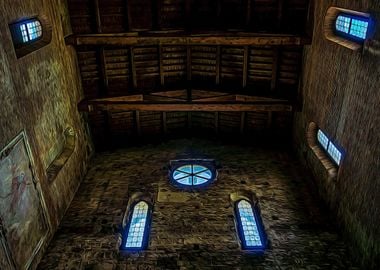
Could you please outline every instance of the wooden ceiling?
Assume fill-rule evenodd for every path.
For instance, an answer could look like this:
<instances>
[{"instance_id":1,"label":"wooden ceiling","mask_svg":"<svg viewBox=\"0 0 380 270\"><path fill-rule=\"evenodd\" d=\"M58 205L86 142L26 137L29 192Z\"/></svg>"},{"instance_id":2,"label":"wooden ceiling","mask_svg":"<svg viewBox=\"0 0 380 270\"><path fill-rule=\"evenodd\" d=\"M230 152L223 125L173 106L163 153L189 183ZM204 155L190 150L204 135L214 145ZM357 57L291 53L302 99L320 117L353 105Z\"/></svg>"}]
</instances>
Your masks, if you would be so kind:
<instances>
[{"instance_id":1,"label":"wooden ceiling","mask_svg":"<svg viewBox=\"0 0 380 270\"><path fill-rule=\"evenodd\" d=\"M173 123L173 129L193 128L230 129L239 132L258 129L291 127L291 111L298 97L298 87L301 68L303 45L310 43L311 38L305 34L309 0L120 0L68 0L73 34L65 39L67 43L76 46L85 97L79 108L88 111L83 104L92 105L89 117L95 140L100 142L111 135L146 134L169 132ZM271 105L264 108L258 103L242 106L236 95L270 99ZM173 97L174 93L186 93L185 100L155 100L152 105L151 95L157 92L167 98ZM210 98L209 102L203 102L201 109L197 105L195 90ZM220 96L235 95L235 99L221 100ZM223 102L228 102L230 107L224 107ZM231 107L240 109L226 110Z\"/></svg>"}]
</instances>

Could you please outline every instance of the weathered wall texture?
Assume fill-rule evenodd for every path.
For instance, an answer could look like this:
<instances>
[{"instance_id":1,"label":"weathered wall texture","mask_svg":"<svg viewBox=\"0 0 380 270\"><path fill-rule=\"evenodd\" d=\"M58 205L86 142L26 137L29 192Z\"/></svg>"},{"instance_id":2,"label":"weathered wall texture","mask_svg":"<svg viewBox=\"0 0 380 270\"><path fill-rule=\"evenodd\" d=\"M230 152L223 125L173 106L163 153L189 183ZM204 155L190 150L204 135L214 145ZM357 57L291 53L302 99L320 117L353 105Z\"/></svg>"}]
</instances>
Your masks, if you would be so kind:
<instances>
[{"instance_id":1,"label":"weathered wall texture","mask_svg":"<svg viewBox=\"0 0 380 270\"><path fill-rule=\"evenodd\" d=\"M379 108L380 100L379 86L380 82L380 58L367 54L352 51L325 39L323 35L323 20L328 7L335 6L365 12L380 11L380 1L345 1L315 1L314 32L312 45L305 50L303 82L303 94L304 98L303 113L296 113L295 128L295 144L301 157L312 168L322 196L336 213L340 224L345 228L346 235L352 239L355 253L367 268L379 266L380 262L380 168L380 112ZM332 141L342 146L346 153L339 169L337 181L328 182L323 167L307 145L305 136L307 127L312 120L331 137ZM378 33L380 26L378 21L376 27Z\"/></svg>"},{"instance_id":2,"label":"weathered wall texture","mask_svg":"<svg viewBox=\"0 0 380 270\"><path fill-rule=\"evenodd\" d=\"M54 232L73 196L85 171L88 155L88 140L84 126L84 122L77 110L76 106L82 95L81 85L75 52L72 48L65 46L64 35L68 30L68 16L64 1L55 0L33 1L9 0L1 0L0 5L0 99L0 149L4 147L23 130L25 130L29 140L35 165L36 176L40 183L47 206L50 219ZM36 51L21 58L17 59L12 42L8 24L17 19L35 15L45 15L53 26L52 39L50 44ZM77 143L73 154L53 182L47 182L46 169L60 151L64 143L63 131L70 125L76 130Z\"/></svg>"},{"instance_id":3,"label":"weathered wall texture","mask_svg":"<svg viewBox=\"0 0 380 270\"><path fill-rule=\"evenodd\" d=\"M225 143L194 139L170 141L156 146L150 145L103 153L96 156L89 171L60 226L60 227L38 269L100 269L104 270L129 269L160 269L164 270L175 269L312 269L359 269L353 267L345 246L320 204L314 199L308 185L310 179L286 152L275 147L269 148L229 145ZM233 208L230 202L230 194L240 190L254 191L259 198L263 222L270 241L270 246L263 256L243 252L239 247L233 219ZM129 199L135 192L145 192L150 193L154 201L151 233L148 250L139 253L123 255L119 252L118 237L122 220ZM185 192L173 187L169 184L167 167L170 160L180 157L200 157L189 153L201 153L203 157L214 158L218 164L218 179L207 188L197 192Z\"/></svg>"}]
</instances>

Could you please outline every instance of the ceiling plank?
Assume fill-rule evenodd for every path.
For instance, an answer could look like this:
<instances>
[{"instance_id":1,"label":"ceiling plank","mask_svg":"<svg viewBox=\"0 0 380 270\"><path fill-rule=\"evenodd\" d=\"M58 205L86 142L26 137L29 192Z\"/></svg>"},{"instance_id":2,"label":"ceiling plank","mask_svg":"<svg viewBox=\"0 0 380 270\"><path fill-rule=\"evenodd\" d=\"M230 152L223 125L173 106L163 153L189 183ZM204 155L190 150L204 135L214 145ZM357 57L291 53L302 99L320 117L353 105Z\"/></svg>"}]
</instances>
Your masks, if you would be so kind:
<instances>
[{"instance_id":1,"label":"ceiling plank","mask_svg":"<svg viewBox=\"0 0 380 270\"><path fill-rule=\"evenodd\" d=\"M159 35L143 36L131 35L130 33L124 34L100 34L78 35L74 35L68 36L65 40L68 45L82 46L89 45L114 46L133 46L160 45L234 45L246 46L253 45L301 45L310 44L311 39L305 36L265 34L239 34L232 35L226 32L225 34L220 33L219 35L209 35L171 36L157 36Z\"/></svg>"}]
</instances>

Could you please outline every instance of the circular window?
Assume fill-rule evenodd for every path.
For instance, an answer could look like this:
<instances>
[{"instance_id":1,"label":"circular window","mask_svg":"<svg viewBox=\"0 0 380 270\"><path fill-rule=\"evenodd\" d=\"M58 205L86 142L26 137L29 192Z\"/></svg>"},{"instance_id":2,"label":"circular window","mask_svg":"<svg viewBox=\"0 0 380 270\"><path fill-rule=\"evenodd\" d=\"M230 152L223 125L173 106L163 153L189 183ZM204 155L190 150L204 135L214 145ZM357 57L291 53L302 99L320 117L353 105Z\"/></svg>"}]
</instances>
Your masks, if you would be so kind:
<instances>
[{"instance_id":1,"label":"circular window","mask_svg":"<svg viewBox=\"0 0 380 270\"><path fill-rule=\"evenodd\" d=\"M199 186L207 184L215 178L215 171L203 165L197 164L188 164L186 165L179 166L173 169L171 175L172 180L176 183L183 186Z\"/></svg>"}]
</instances>

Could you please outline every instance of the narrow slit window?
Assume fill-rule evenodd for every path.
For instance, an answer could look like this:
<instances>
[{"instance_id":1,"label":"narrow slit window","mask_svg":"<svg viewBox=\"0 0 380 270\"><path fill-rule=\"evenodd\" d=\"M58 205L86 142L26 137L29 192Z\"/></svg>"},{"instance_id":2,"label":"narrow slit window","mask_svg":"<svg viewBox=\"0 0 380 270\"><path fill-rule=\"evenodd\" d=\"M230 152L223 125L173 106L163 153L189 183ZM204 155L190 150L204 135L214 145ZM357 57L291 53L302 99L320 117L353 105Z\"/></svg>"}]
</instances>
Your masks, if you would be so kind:
<instances>
[{"instance_id":1,"label":"narrow slit window","mask_svg":"<svg viewBox=\"0 0 380 270\"><path fill-rule=\"evenodd\" d=\"M252 207L251 203L245 200L241 200L237 203L236 208L237 221L239 237L241 241L243 249L262 250L266 249L265 248L265 241L264 232L260 219L259 219L257 211Z\"/></svg>"},{"instance_id":2,"label":"narrow slit window","mask_svg":"<svg viewBox=\"0 0 380 270\"><path fill-rule=\"evenodd\" d=\"M337 17L335 24L335 28L338 35L342 35L345 37L351 38L357 40L364 40L367 38L367 34L369 25L369 19L365 17L357 17L347 14L342 14L338 16Z\"/></svg>"},{"instance_id":3,"label":"narrow slit window","mask_svg":"<svg viewBox=\"0 0 380 270\"><path fill-rule=\"evenodd\" d=\"M123 245L122 249L129 250L140 250L145 249L147 244L148 232L148 224L150 216L149 209L150 208L148 203L144 201L140 201L133 207L132 214L128 223L127 230L126 239Z\"/></svg>"}]
</instances>

